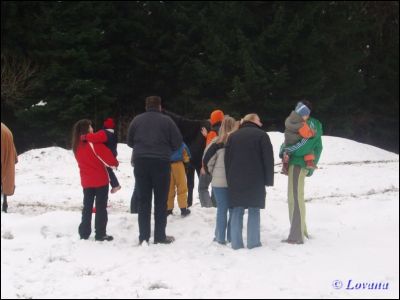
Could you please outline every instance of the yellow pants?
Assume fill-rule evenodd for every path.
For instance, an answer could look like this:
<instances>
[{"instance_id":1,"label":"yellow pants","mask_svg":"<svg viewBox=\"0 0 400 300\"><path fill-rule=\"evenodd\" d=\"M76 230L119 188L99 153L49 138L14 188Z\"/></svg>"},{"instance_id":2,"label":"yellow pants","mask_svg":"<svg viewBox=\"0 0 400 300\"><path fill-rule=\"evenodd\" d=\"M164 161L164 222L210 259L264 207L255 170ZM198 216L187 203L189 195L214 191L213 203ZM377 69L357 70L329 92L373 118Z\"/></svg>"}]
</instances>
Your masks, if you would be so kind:
<instances>
[{"instance_id":1,"label":"yellow pants","mask_svg":"<svg viewBox=\"0 0 400 300\"><path fill-rule=\"evenodd\" d=\"M188 193L186 174L184 164L182 161L176 162L171 163L171 175L169 192L168 199L168 210L174 209L174 201L176 193L177 193L178 202L179 208L187 208L187 191Z\"/></svg>"}]
</instances>

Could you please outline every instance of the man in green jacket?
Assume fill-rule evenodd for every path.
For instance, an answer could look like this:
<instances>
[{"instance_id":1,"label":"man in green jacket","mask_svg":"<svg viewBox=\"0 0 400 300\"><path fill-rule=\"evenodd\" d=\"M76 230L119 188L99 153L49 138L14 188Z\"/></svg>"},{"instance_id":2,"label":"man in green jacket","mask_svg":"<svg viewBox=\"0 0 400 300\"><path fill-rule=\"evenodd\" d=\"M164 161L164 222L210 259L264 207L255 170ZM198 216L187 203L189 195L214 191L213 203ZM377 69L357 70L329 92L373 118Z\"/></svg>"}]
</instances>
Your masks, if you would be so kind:
<instances>
[{"instance_id":1,"label":"man in green jacket","mask_svg":"<svg viewBox=\"0 0 400 300\"><path fill-rule=\"evenodd\" d=\"M314 169L307 169L303 156L309 153L314 153L315 157L315 164L318 164L322 150L322 141L321 137L323 133L322 124L316 119L311 117L307 120L307 124L316 132L315 137L308 139L303 139L296 144L282 150L286 151L290 155L288 178L288 195L289 215L291 226L289 236L284 242L295 244L304 244L304 237L309 237L308 235L305 218L306 212L304 198L304 189L305 177L312 176ZM306 103L311 106L309 102ZM304 104L307 101L303 101Z\"/></svg>"}]
</instances>

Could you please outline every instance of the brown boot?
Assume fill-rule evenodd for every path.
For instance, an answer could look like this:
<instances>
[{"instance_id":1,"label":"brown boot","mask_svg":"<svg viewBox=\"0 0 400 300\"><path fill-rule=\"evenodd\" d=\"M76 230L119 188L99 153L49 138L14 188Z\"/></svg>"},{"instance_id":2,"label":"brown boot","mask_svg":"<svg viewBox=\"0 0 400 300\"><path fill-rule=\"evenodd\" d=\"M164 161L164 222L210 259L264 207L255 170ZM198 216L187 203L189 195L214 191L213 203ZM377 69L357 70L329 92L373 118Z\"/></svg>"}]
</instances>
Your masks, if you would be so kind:
<instances>
[{"instance_id":1,"label":"brown boot","mask_svg":"<svg viewBox=\"0 0 400 300\"><path fill-rule=\"evenodd\" d=\"M280 173L286 175L288 175L288 170L289 164L286 162L282 162L282 168Z\"/></svg>"}]
</instances>

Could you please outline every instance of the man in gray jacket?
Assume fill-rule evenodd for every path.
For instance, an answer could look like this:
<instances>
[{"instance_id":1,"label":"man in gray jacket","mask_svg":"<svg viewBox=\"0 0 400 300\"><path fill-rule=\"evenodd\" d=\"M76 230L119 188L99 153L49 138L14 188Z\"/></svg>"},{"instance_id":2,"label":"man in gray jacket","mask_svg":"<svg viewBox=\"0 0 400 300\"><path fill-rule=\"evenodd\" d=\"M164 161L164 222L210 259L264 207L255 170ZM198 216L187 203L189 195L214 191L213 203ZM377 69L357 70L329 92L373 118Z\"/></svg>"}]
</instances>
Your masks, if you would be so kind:
<instances>
[{"instance_id":1,"label":"man in gray jacket","mask_svg":"<svg viewBox=\"0 0 400 300\"><path fill-rule=\"evenodd\" d=\"M155 220L154 239L154 243L161 243L168 244L174 241L173 236L166 236L165 230L167 219L167 201L170 177L170 155L182 145L182 136L174 122L168 116L161 114L161 98L157 96L151 96L146 98L146 112L135 117L129 126L127 143L129 147L133 148L134 174L139 195L139 214L138 218L139 228L139 242L141 245L143 241L149 242L151 221L152 194L154 190L154 216Z\"/></svg>"}]
</instances>

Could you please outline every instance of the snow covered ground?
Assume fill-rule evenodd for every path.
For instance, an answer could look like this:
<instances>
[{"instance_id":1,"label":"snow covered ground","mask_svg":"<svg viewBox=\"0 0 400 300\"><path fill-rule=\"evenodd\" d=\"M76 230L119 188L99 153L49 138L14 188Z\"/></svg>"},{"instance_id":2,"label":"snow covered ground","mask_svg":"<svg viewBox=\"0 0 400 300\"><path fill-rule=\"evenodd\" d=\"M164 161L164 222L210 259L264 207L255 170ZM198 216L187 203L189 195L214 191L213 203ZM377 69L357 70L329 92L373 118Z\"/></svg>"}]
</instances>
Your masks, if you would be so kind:
<instances>
[{"instance_id":1,"label":"snow covered ground","mask_svg":"<svg viewBox=\"0 0 400 300\"><path fill-rule=\"evenodd\" d=\"M1 298L399 298L399 156L375 147L336 137L323 136L324 149L318 170L306 181L307 223L311 238L303 245L291 245L280 242L288 235L289 225L286 197L287 178L279 173L280 166L276 167L275 187L267 189L266 210L262 210L261 229L262 248L236 250L212 242L216 212L214 208L201 208L196 198L190 217L181 218L178 211L168 219L167 234L175 236L176 242L171 245L138 246L138 232L137 215L129 214L129 204L134 181L130 160L130 149L124 144L118 144L120 167L116 173L123 188L117 193L110 196L108 232L116 239L111 242L95 242L93 236L87 241L80 240L77 231L83 197L77 165L71 151L55 147L33 150L20 155L16 173L16 194L9 198L9 214L1 213ZM283 139L282 133L271 131L270 136L273 143L277 162L278 148Z\"/></svg>"}]
</instances>

